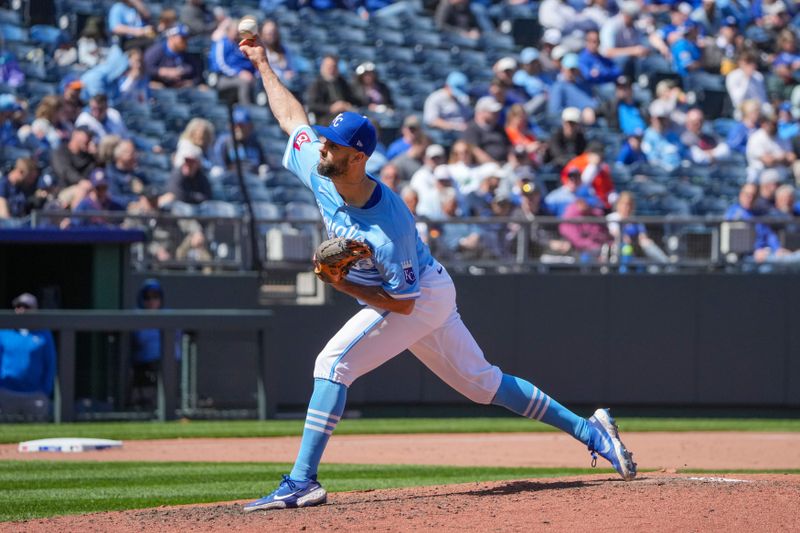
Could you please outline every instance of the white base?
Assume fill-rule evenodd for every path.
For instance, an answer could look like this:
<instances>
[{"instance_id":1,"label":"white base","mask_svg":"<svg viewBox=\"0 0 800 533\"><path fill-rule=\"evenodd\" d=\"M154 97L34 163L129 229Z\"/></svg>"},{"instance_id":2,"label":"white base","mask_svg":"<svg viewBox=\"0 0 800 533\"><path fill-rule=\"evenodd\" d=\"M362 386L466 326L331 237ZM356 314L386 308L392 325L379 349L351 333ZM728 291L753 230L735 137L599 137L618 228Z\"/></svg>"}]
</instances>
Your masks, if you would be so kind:
<instances>
[{"instance_id":1,"label":"white base","mask_svg":"<svg viewBox=\"0 0 800 533\"><path fill-rule=\"evenodd\" d=\"M122 441L105 439L85 438L49 438L22 442L18 446L18 452L22 453L35 452L49 452L72 453L122 447Z\"/></svg>"}]
</instances>

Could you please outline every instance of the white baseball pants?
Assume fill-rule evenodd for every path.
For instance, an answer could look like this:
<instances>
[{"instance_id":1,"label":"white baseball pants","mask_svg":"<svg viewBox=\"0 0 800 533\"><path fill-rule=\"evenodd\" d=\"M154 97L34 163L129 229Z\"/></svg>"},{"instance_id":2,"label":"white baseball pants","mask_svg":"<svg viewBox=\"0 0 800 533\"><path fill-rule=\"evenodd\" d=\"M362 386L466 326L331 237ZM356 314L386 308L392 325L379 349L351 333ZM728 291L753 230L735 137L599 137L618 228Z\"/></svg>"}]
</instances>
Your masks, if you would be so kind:
<instances>
[{"instance_id":1,"label":"white baseball pants","mask_svg":"<svg viewBox=\"0 0 800 533\"><path fill-rule=\"evenodd\" d=\"M463 395L478 403L490 404L501 383L502 373L499 368L488 363L482 351L462 321L456 307L456 292L452 279L442 266L435 263L423 273L420 281L421 295L417 298L412 315L403 315L366 307L354 315L327 344L316 359L314 377L331 380L349 386L357 379L407 349L440 378Z\"/></svg>"}]
</instances>

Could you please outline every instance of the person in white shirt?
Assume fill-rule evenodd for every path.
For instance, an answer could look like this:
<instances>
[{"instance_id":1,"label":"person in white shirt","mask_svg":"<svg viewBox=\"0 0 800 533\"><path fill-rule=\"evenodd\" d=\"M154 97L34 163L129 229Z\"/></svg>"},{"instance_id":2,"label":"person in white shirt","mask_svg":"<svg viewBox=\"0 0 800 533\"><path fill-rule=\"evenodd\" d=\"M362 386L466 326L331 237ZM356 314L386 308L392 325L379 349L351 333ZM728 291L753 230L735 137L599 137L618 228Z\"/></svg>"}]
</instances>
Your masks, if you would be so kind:
<instances>
[{"instance_id":1,"label":"person in white shirt","mask_svg":"<svg viewBox=\"0 0 800 533\"><path fill-rule=\"evenodd\" d=\"M88 110L84 110L78 117L75 124L76 127L84 126L91 130L94 135L96 142L108 135L116 135L122 138L129 138L129 134L120 114L117 110L108 106L108 100L105 94L98 94L90 98Z\"/></svg>"},{"instance_id":2,"label":"person in white shirt","mask_svg":"<svg viewBox=\"0 0 800 533\"><path fill-rule=\"evenodd\" d=\"M747 178L749 182L757 182L763 170L767 168L773 168L780 172L782 181L789 176L789 167L795 162L796 158L789 142L778 137L777 132L777 124L773 115L768 115L761 121L761 127L750 136L746 146L747 170Z\"/></svg>"},{"instance_id":3,"label":"person in white shirt","mask_svg":"<svg viewBox=\"0 0 800 533\"><path fill-rule=\"evenodd\" d=\"M740 106L745 100L753 99L757 100L763 105L768 102L766 87L764 77L757 69L757 57L751 52L745 52L741 54L738 63L739 67L728 74L725 81L726 88L732 102L733 108L737 110L737 116L734 118L738 118Z\"/></svg>"}]
</instances>

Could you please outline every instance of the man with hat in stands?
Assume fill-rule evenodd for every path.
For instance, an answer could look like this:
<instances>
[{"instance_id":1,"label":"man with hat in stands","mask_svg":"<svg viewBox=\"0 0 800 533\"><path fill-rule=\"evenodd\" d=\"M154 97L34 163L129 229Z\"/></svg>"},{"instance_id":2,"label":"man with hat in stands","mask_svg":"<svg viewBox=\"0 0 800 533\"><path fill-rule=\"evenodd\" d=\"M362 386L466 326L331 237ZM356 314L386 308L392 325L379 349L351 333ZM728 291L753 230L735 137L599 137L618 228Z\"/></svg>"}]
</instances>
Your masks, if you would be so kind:
<instances>
[{"instance_id":1,"label":"man with hat in stands","mask_svg":"<svg viewBox=\"0 0 800 533\"><path fill-rule=\"evenodd\" d=\"M448 131L464 131L472 114L469 105L469 97L467 93L468 85L468 79L462 72L454 71L447 76L444 87L431 93L425 101L423 112L423 121L426 126L437 129Z\"/></svg>"},{"instance_id":2,"label":"man with hat in stands","mask_svg":"<svg viewBox=\"0 0 800 533\"><path fill-rule=\"evenodd\" d=\"M151 81L151 86L155 88L167 87L171 88L194 87L199 86L202 82L202 69L198 67L186 51L187 47L188 28L182 24L178 24L164 31L165 39L156 42L147 49L144 55L144 62L145 70Z\"/></svg>"},{"instance_id":3,"label":"man with hat in stands","mask_svg":"<svg viewBox=\"0 0 800 533\"><path fill-rule=\"evenodd\" d=\"M261 166L267 164L266 156L254 132L255 128L249 112L244 107L236 107L233 112L234 133L238 144L238 155L244 171L251 173L259 173ZM235 148L234 139L228 131L219 135L214 147L215 165L219 165L228 171L235 170Z\"/></svg>"},{"instance_id":4,"label":"man with hat in stands","mask_svg":"<svg viewBox=\"0 0 800 533\"><path fill-rule=\"evenodd\" d=\"M89 180L92 188L88 193L72 212L77 213L109 211L118 211L123 212L127 209L112 198L109 192L109 184L105 174L105 170L101 168L96 168L90 175ZM71 226L119 226L124 221L121 217L109 219L101 215L95 215L88 217L72 217Z\"/></svg>"},{"instance_id":5,"label":"man with hat in stands","mask_svg":"<svg viewBox=\"0 0 800 533\"><path fill-rule=\"evenodd\" d=\"M565 108L572 107L576 108L581 112L583 124L592 125L596 119L594 110L599 106L598 100L593 96L591 87L583 78L579 69L579 58L577 54L569 53L561 59L561 74L551 88L548 104L548 114L557 118Z\"/></svg>"},{"instance_id":6,"label":"man with hat in stands","mask_svg":"<svg viewBox=\"0 0 800 533\"><path fill-rule=\"evenodd\" d=\"M499 162L505 160L509 150L510 142L503 128L499 123L500 112L504 106L491 96L484 96L477 101L475 108L475 116L468 126L461 138L475 147L474 152L478 163Z\"/></svg>"}]
</instances>

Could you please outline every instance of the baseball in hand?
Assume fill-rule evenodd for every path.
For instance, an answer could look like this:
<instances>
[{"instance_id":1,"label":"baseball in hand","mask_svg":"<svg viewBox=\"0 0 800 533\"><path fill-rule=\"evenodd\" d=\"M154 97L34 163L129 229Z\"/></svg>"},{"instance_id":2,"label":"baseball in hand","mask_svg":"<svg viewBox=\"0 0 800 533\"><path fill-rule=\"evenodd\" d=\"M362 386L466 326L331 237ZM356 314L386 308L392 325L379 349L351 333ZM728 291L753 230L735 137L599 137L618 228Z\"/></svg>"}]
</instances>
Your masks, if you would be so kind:
<instances>
[{"instance_id":1,"label":"baseball in hand","mask_svg":"<svg viewBox=\"0 0 800 533\"><path fill-rule=\"evenodd\" d=\"M241 19L238 25L238 30L240 37L244 40L256 38L258 27L256 19L250 16L246 16Z\"/></svg>"}]
</instances>

